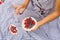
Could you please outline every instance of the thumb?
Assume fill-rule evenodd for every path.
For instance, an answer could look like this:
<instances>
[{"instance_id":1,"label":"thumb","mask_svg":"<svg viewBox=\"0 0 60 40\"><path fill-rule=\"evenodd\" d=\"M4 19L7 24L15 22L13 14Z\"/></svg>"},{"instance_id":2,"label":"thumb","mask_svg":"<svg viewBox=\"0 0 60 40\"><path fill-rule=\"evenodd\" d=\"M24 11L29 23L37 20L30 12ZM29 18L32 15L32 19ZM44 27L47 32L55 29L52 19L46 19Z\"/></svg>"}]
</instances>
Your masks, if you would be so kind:
<instances>
[{"instance_id":1,"label":"thumb","mask_svg":"<svg viewBox=\"0 0 60 40\"><path fill-rule=\"evenodd\" d=\"M31 31L31 32L34 31L38 30L39 26L37 24Z\"/></svg>"},{"instance_id":2,"label":"thumb","mask_svg":"<svg viewBox=\"0 0 60 40\"><path fill-rule=\"evenodd\" d=\"M16 6L12 6L16 9L18 7Z\"/></svg>"},{"instance_id":3,"label":"thumb","mask_svg":"<svg viewBox=\"0 0 60 40\"><path fill-rule=\"evenodd\" d=\"M21 12L24 13L26 9L27 8L23 8L25 9Z\"/></svg>"},{"instance_id":4,"label":"thumb","mask_svg":"<svg viewBox=\"0 0 60 40\"><path fill-rule=\"evenodd\" d=\"M22 10L21 8L20 15L24 13L26 9L27 8L23 8Z\"/></svg>"},{"instance_id":5,"label":"thumb","mask_svg":"<svg viewBox=\"0 0 60 40\"><path fill-rule=\"evenodd\" d=\"M37 30L37 28L33 28L30 32L34 32L33 31Z\"/></svg>"}]
</instances>

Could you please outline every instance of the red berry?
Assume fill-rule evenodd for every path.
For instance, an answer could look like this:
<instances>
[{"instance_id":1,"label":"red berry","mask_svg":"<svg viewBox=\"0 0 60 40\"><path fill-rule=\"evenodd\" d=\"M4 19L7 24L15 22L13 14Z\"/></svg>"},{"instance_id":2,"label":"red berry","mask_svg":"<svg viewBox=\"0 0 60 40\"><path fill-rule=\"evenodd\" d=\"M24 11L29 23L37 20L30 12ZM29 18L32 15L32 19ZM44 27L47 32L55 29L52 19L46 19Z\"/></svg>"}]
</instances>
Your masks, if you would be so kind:
<instances>
[{"instance_id":1,"label":"red berry","mask_svg":"<svg viewBox=\"0 0 60 40\"><path fill-rule=\"evenodd\" d=\"M1 0L0 4L4 3L2 2Z\"/></svg>"},{"instance_id":2,"label":"red berry","mask_svg":"<svg viewBox=\"0 0 60 40\"><path fill-rule=\"evenodd\" d=\"M29 27L29 25L26 25L25 28L28 29Z\"/></svg>"},{"instance_id":3,"label":"red berry","mask_svg":"<svg viewBox=\"0 0 60 40\"><path fill-rule=\"evenodd\" d=\"M15 30L11 30L13 33L17 33L17 30L13 29Z\"/></svg>"},{"instance_id":4,"label":"red berry","mask_svg":"<svg viewBox=\"0 0 60 40\"><path fill-rule=\"evenodd\" d=\"M35 25L35 21L32 20L32 24Z\"/></svg>"},{"instance_id":5,"label":"red berry","mask_svg":"<svg viewBox=\"0 0 60 40\"><path fill-rule=\"evenodd\" d=\"M29 22L25 21L25 25L26 24Z\"/></svg>"},{"instance_id":6,"label":"red berry","mask_svg":"<svg viewBox=\"0 0 60 40\"><path fill-rule=\"evenodd\" d=\"M16 27L12 26L11 25L11 30L10 28L11 32L16 33L17 31Z\"/></svg>"},{"instance_id":7,"label":"red berry","mask_svg":"<svg viewBox=\"0 0 60 40\"><path fill-rule=\"evenodd\" d=\"M26 19L24 25L25 23L25 28L27 29L31 27L33 25L35 25L35 22L31 17Z\"/></svg>"},{"instance_id":8,"label":"red berry","mask_svg":"<svg viewBox=\"0 0 60 40\"><path fill-rule=\"evenodd\" d=\"M32 19L30 16L29 20L31 21Z\"/></svg>"}]
</instances>

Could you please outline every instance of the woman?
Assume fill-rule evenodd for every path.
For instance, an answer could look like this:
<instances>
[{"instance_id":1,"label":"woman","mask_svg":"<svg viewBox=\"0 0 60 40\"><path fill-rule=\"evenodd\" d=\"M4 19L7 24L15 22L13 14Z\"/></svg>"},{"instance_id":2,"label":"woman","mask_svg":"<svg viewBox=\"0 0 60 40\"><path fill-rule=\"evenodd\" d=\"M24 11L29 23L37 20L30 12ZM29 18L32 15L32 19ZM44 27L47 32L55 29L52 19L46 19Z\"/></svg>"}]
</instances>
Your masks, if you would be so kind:
<instances>
[{"instance_id":1,"label":"woman","mask_svg":"<svg viewBox=\"0 0 60 40\"><path fill-rule=\"evenodd\" d=\"M0 36L1 36L1 40L59 40L60 39L59 32L58 30L57 27L56 27L57 25L54 26L54 25L52 25L53 23L55 24L58 23L57 20L54 21L48 24L45 25L44 26L40 27L41 28L35 31L35 32L27 32L25 30L23 30L21 25L22 21L25 17L30 16L36 18L37 21L39 22L39 25L38 26L40 26L40 22L39 21L42 20L44 17L47 16L48 14L51 13L52 11L55 11L51 9L53 8L53 6L55 4L55 0L49 0L47 1L47 0L44 0L44 1L43 0L32 0L30 1L30 0L26 0L25 3L22 4L22 5L19 4L20 2L22 3L21 0L19 1L17 0L17 3L16 0L14 0L12 1L12 0L5 0L4 4L0 6L0 9L1 9L0 14L1 17L0 18L1 20L0 20L0 24L1 26L0 26L1 28L0 29L1 33L0 33L1 35ZM9 31L9 27L12 24L16 25L16 27L18 28L18 32L17 35L14 35L10 33L10 31ZM41 7L46 10L44 15L41 15L41 12L39 12L40 10L37 6L38 5L38 1L42 6ZM21 14L21 15L15 15L20 13L19 10L22 8L24 9L22 13L24 12L24 14ZM19 6L18 5L16 6L14 5L14 3L19 4ZM28 5L29 2L31 3ZM32 29L32 30L35 30L35 29ZM29 6L27 7L27 5ZM17 13L15 14L15 12ZM17 22L16 20L18 20ZM52 28L51 26L53 26ZM14 9L14 8L16 8ZM26 9L26 8L28 8ZM2 11L2 10L4 10ZM37 28L39 28L37 27ZM36 2L36 3L35 3ZM26 4L25 4L26 3ZM36 4L37 4L37 5ZM46 9L45 8L46 8ZM15 10L16 9L16 10ZM51 11L52 10L52 11ZM51 23L52 23L52 24ZM51 25L51 26L50 26ZM53 30L53 31L52 31Z\"/></svg>"},{"instance_id":2,"label":"woman","mask_svg":"<svg viewBox=\"0 0 60 40\"><path fill-rule=\"evenodd\" d=\"M31 30L34 31L37 30L39 27L41 27L40 29L43 28L42 30L44 29L45 30L45 32L49 38L52 38L50 40L60 40L59 38L60 36L59 36L60 34L59 33L60 33L59 29L60 29L60 26L59 23L60 23L59 20L60 18L57 18L58 17L60 16L60 4L59 4L60 0L56 0L55 5L52 2L54 1L50 2L50 4L52 3L53 6L55 7L55 10L53 12L49 12L52 13L49 15L48 16L46 15L47 17L44 18L42 20L38 21L38 22L35 28ZM40 3L43 4L43 6L45 6L46 9L49 9L49 6L51 7L51 5L49 5L49 2L48 5L46 4L46 7L45 4L42 3ZM47 24L45 25L44 25L44 27L41 27L42 25L48 22L50 22L50 23ZM19 10L18 9L16 10L17 13L20 13L18 12ZM28 2L25 3L29 3L30 0L28 0ZM46 1L51 1L51 0L46 0ZM32 2L34 2L34 0L33 1L31 0ZM25 6L25 9L26 9L26 6ZM32 8L32 11L34 7ZM43 0L42 2L45 1ZM35 2L37 1L35 0ZM34 4L32 4L34 6ZM54 20L55 18L56 20ZM52 20L54 20L53 22ZM52 21L51 23L50 21ZM52 11L50 10L50 11ZM45 27L45 26L47 26ZM40 0L41 1L41 0ZM55 0L54 0L55 1ZM47 2L46 3L47 3ZM28 5L28 4L27 4ZM49 6L48 6L49 5ZM31 7L31 6L30 6ZM27 8L28 9L28 8ZM32 14L33 15L33 14ZM56 19L57 18L57 19ZM40 31L41 32L41 31ZM41 34L41 33L40 34Z\"/></svg>"}]
</instances>

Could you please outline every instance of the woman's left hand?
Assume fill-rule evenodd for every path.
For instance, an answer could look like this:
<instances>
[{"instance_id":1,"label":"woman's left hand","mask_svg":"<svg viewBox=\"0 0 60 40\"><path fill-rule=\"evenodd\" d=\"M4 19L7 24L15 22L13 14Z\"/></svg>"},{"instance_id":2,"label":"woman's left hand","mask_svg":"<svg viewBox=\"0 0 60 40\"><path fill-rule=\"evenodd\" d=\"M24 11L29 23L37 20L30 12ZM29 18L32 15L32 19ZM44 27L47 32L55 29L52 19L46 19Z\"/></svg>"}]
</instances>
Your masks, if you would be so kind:
<instances>
[{"instance_id":1,"label":"woman's left hand","mask_svg":"<svg viewBox=\"0 0 60 40\"><path fill-rule=\"evenodd\" d=\"M37 22L37 24L32 30L31 28L31 32L32 32L38 29L40 26L39 22Z\"/></svg>"}]
</instances>

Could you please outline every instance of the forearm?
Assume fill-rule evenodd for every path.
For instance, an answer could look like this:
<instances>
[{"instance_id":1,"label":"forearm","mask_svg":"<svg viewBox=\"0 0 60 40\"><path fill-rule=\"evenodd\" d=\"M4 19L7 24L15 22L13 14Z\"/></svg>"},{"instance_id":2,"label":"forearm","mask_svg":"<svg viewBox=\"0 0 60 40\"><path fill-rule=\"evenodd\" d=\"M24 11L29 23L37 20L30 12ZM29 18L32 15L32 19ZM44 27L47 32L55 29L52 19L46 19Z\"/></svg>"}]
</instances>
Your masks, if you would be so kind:
<instances>
[{"instance_id":1,"label":"forearm","mask_svg":"<svg viewBox=\"0 0 60 40\"><path fill-rule=\"evenodd\" d=\"M56 11L52 13L37 23L40 23L38 25L40 26L53 20L57 18L58 16L59 18L59 14L58 11Z\"/></svg>"},{"instance_id":2,"label":"forearm","mask_svg":"<svg viewBox=\"0 0 60 40\"><path fill-rule=\"evenodd\" d=\"M30 0L25 0L25 2L24 3L19 5L18 8L20 9L23 5L23 7L27 8L28 4L29 4Z\"/></svg>"},{"instance_id":3,"label":"forearm","mask_svg":"<svg viewBox=\"0 0 60 40\"><path fill-rule=\"evenodd\" d=\"M37 23L39 23L39 25L42 25L51 21L55 19L60 16L60 0L56 0L56 11L55 11L46 17Z\"/></svg>"},{"instance_id":4,"label":"forearm","mask_svg":"<svg viewBox=\"0 0 60 40\"><path fill-rule=\"evenodd\" d=\"M25 0L25 1L24 5L27 6L28 6L28 5L30 1L31 0Z\"/></svg>"},{"instance_id":5,"label":"forearm","mask_svg":"<svg viewBox=\"0 0 60 40\"><path fill-rule=\"evenodd\" d=\"M56 0L56 10L43 19L36 23L38 24L35 26L36 27L31 30L31 31L35 31L36 30L43 25L54 20L55 19L60 16L60 0Z\"/></svg>"},{"instance_id":6,"label":"forearm","mask_svg":"<svg viewBox=\"0 0 60 40\"><path fill-rule=\"evenodd\" d=\"M60 0L56 0L56 9L60 14Z\"/></svg>"}]
</instances>

